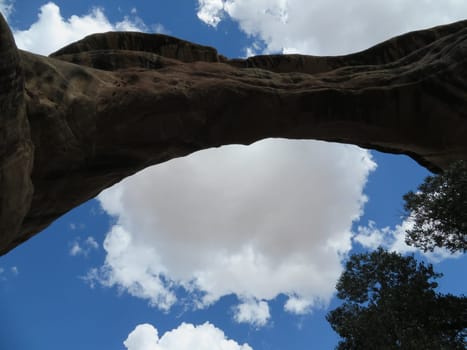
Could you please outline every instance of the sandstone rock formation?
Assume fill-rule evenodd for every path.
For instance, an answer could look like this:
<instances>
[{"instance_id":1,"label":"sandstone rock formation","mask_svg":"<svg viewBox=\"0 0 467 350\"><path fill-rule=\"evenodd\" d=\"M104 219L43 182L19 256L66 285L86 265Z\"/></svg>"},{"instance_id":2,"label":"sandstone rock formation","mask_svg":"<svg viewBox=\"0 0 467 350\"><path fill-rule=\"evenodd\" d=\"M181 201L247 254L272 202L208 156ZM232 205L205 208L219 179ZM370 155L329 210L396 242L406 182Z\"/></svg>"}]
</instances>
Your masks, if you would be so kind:
<instances>
[{"instance_id":1,"label":"sandstone rock formation","mask_svg":"<svg viewBox=\"0 0 467 350\"><path fill-rule=\"evenodd\" d=\"M350 143L387 152L407 154L431 170L440 171L455 159L467 159L467 21L406 34L359 53L336 57L320 57L297 55L274 55L230 60L218 54L216 50L167 36L136 33L109 33L90 36L47 57L17 50L8 27L2 17L0 25L0 254L5 253L42 230L58 217L123 178L149 166L202 149L233 143L248 144L267 137L314 139Z\"/></svg>"}]
</instances>

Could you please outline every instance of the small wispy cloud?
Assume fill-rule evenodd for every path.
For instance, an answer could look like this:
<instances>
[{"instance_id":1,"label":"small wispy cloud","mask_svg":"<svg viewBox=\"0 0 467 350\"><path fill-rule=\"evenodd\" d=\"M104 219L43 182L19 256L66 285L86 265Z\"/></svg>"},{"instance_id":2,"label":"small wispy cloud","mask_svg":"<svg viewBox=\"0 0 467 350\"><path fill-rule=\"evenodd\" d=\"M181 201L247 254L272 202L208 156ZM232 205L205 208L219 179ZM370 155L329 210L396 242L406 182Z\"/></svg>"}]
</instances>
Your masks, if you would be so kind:
<instances>
[{"instance_id":1,"label":"small wispy cloud","mask_svg":"<svg viewBox=\"0 0 467 350\"><path fill-rule=\"evenodd\" d=\"M0 0L0 14L1 12L8 21L8 18L11 14L13 11L13 1L7 0Z\"/></svg>"},{"instance_id":2,"label":"small wispy cloud","mask_svg":"<svg viewBox=\"0 0 467 350\"><path fill-rule=\"evenodd\" d=\"M79 280L80 279L86 283L91 289L94 289L96 287L96 283L101 283L100 281L99 270L96 268L92 268L83 276L79 276Z\"/></svg>"},{"instance_id":3,"label":"small wispy cloud","mask_svg":"<svg viewBox=\"0 0 467 350\"><path fill-rule=\"evenodd\" d=\"M285 310L291 313L299 315L303 315L309 313L313 305L313 303L309 300L303 298L297 297L290 297L285 304L284 307Z\"/></svg>"},{"instance_id":4,"label":"small wispy cloud","mask_svg":"<svg viewBox=\"0 0 467 350\"><path fill-rule=\"evenodd\" d=\"M234 318L236 322L241 323L247 323L253 326L260 327L265 326L270 318L271 317L268 303L266 301L262 301L251 299L244 302L234 307Z\"/></svg>"},{"instance_id":5,"label":"small wispy cloud","mask_svg":"<svg viewBox=\"0 0 467 350\"><path fill-rule=\"evenodd\" d=\"M90 236L86 239L85 243L87 246L93 249L97 249L99 248L99 244L97 242L94 238L95 237Z\"/></svg>"},{"instance_id":6,"label":"small wispy cloud","mask_svg":"<svg viewBox=\"0 0 467 350\"><path fill-rule=\"evenodd\" d=\"M80 237L78 237L72 242L71 243L71 247L68 253L72 256L76 256L80 255L87 256L91 253L91 251L99 249L99 245L93 236L88 236L83 242Z\"/></svg>"},{"instance_id":7,"label":"small wispy cloud","mask_svg":"<svg viewBox=\"0 0 467 350\"><path fill-rule=\"evenodd\" d=\"M19 272L19 270L17 266L13 266L9 268L0 267L0 281L6 281L10 278L8 277L14 277L18 276Z\"/></svg>"},{"instance_id":8,"label":"small wispy cloud","mask_svg":"<svg viewBox=\"0 0 467 350\"><path fill-rule=\"evenodd\" d=\"M414 222L409 216L399 224L392 227L388 226L381 228L373 221L369 221L368 225L358 227L357 232L353 239L355 242L366 248L373 250L379 247L402 254L413 253L418 253L424 256L430 261L436 263L446 259L459 257L463 254L457 253L452 253L446 249L439 248L435 248L433 252L424 252L417 248L406 244L405 241L406 232L413 228Z\"/></svg>"},{"instance_id":9,"label":"small wispy cloud","mask_svg":"<svg viewBox=\"0 0 467 350\"><path fill-rule=\"evenodd\" d=\"M154 33L161 34L170 34L170 32L164 25L160 23L156 23L151 26L151 28Z\"/></svg>"}]
</instances>

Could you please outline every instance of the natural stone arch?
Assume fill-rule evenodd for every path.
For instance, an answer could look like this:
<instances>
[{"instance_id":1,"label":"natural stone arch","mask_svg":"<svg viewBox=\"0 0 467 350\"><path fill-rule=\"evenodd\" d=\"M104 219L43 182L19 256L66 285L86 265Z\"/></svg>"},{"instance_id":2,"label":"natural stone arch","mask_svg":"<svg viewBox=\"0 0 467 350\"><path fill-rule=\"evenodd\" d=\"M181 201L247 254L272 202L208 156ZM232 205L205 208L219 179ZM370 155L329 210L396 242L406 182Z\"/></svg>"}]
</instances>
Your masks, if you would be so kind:
<instances>
[{"instance_id":1,"label":"natural stone arch","mask_svg":"<svg viewBox=\"0 0 467 350\"><path fill-rule=\"evenodd\" d=\"M148 166L203 149L232 143L247 144L269 137L312 139L349 143L386 152L406 154L433 171L440 171L455 159L467 159L467 21L411 33L389 40L359 53L335 57L321 57L298 55L274 55L230 60L218 54L216 50L167 36L136 33L109 33L90 36L47 57L17 50L6 22L0 18L0 104L2 112L0 123L0 254L4 254L48 226L53 220L118 181Z\"/></svg>"}]
</instances>

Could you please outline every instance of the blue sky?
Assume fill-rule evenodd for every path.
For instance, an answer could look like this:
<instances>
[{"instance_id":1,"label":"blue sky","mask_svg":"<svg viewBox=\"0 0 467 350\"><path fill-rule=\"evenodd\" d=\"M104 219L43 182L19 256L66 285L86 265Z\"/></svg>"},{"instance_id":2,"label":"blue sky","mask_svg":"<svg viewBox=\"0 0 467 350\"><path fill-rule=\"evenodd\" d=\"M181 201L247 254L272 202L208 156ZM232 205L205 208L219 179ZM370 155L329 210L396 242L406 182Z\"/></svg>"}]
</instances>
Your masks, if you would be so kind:
<instances>
[{"instance_id":1,"label":"blue sky","mask_svg":"<svg viewBox=\"0 0 467 350\"><path fill-rule=\"evenodd\" d=\"M429 173L409 158L363 150L356 147L311 141L266 140L247 147L231 146L205 151L157 166L128 179L59 219L43 232L0 259L0 349L127 349L131 350L216 349L332 349L339 340L323 316L339 302L332 294L345 257L354 252L374 248L378 245L404 253L413 251L403 244L403 230L411 223L403 220L402 195L417 186ZM195 42L213 46L228 57L241 57L254 53L289 52L322 55L342 54L362 49L396 34L466 18L467 4L452 0L438 4L424 0L390 2L363 0L348 2L336 0L243 1L239 0L169 1L8 1L0 0L0 10L7 16L19 47L41 54L47 54L92 32L115 30L136 30L165 33ZM439 290L456 294L466 293L465 257L452 257L441 251L427 256L415 251L416 256L434 263L437 271L444 273Z\"/></svg>"}]
</instances>

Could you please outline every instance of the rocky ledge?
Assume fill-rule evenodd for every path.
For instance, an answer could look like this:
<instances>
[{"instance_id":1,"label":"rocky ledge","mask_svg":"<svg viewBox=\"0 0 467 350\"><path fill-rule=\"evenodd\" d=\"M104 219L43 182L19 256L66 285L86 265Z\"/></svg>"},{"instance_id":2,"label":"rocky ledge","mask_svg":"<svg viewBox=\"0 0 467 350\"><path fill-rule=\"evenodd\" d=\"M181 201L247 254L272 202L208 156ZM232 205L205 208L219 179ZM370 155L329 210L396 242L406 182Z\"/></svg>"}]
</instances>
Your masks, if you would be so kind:
<instances>
[{"instance_id":1,"label":"rocky ledge","mask_svg":"<svg viewBox=\"0 0 467 350\"><path fill-rule=\"evenodd\" d=\"M148 166L203 149L232 143L247 144L269 137L312 139L349 143L386 152L406 154L433 171L441 171L454 160L467 158L467 20L399 36L362 52L339 57L322 57L298 55L273 55L230 60L218 54L215 49L163 35L116 32L89 36L46 57L18 50L6 22L0 17L0 229L0 256L42 230L61 215L118 181Z\"/></svg>"}]
</instances>

